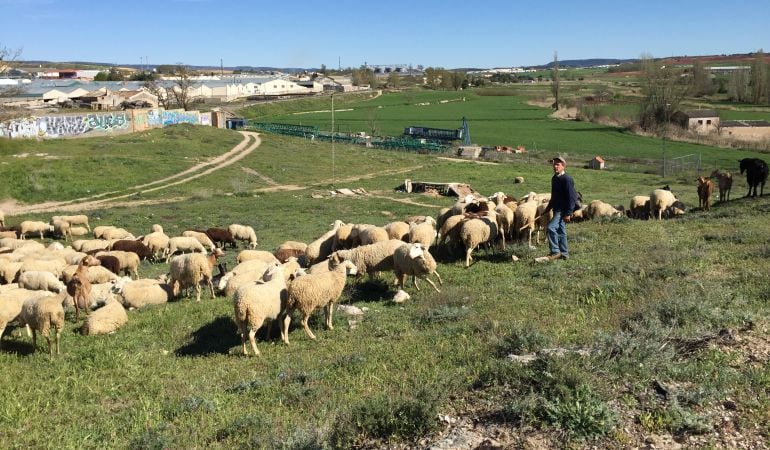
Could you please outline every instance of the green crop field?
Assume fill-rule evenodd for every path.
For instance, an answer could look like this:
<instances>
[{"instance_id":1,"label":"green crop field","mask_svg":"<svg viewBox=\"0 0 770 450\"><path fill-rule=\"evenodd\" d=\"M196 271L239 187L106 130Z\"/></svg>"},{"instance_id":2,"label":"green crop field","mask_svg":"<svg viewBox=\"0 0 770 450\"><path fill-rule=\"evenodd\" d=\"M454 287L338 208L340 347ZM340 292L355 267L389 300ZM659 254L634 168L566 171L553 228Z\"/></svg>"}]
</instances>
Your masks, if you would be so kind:
<instances>
[{"instance_id":1,"label":"green crop field","mask_svg":"<svg viewBox=\"0 0 770 450\"><path fill-rule=\"evenodd\" d=\"M486 164L263 134L260 146L235 163L191 181L152 191L130 187L174 174L228 151L245 138L235 131L179 126L124 137L55 141L0 141L4 185L0 202L66 201L106 192L131 196L87 211L92 225L119 225L140 236L157 222L170 237L188 229L242 223L255 227L260 249L271 250L286 239L310 242L328 230L334 220L381 225L413 215L433 215L456 199L394 191L405 180L467 183L485 196L500 190L512 196L549 191L551 170L545 159L556 152L567 156L570 171L586 202L595 199L627 206L630 198L667 184L689 208L685 216L660 222L615 218L569 224L571 260L535 265L533 259L549 252L542 242L534 248L522 243L474 251L475 264L466 269L460 253L443 246L431 248L444 283L439 294L423 283L419 292L408 282L409 301L394 305L390 272L374 280L349 280L339 302L363 308L362 318L334 314L334 330L325 330L320 309L309 322L318 340L307 339L295 313L288 346L264 330L257 334L262 357L242 357L230 299L203 294L200 304L189 297L128 312L129 322L112 335L82 336L70 310L62 336L62 354L49 358L42 338L34 354L30 338L13 325L3 333L0 355L0 448L425 448L447 436L449 416L457 429L471 430L512 449L538 443L547 448L626 448L680 443L695 448L762 447L770 434L770 377L768 328L770 197L745 198L746 180L736 174L731 202L715 203L710 211L698 210L694 174L660 175L633 170L628 162L606 171L585 170L580 162L599 153L609 159L659 158L661 141L594 124L550 119L548 110L530 106L520 96L417 92L384 95L375 99L335 96L335 107L354 111L334 113L341 130L363 131L371 111L381 131L398 135L409 124L454 128L467 116L474 142L485 145L524 145L533 152L510 163ZM255 107L246 113L255 120L330 126L330 113L289 114L326 109L326 100L293 105L286 103ZM670 155L700 153L705 170L716 166L737 172L737 159L757 153L667 142ZM151 278L168 271L168 264L142 262L139 276ZM58 211L6 216L7 226L28 219L47 220ZM334 188L365 189L359 196L330 195ZM238 251L228 249L224 261L232 269ZM536 353L540 356L528 365L512 359Z\"/></svg>"}]
</instances>

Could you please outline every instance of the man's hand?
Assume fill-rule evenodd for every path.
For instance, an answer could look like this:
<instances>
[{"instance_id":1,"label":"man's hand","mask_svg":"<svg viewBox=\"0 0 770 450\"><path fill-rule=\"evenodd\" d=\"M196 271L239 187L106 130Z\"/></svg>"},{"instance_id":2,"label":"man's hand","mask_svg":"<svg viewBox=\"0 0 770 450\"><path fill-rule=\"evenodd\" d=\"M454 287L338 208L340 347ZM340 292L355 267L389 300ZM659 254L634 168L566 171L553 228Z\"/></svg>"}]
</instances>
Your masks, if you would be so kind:
<instances>
[{"instance_id":1,"label":"man's hand","mask_svg":"<svg viewBox=\"0 0 770 450\"><path fill-rule=\"evenodd\" d=\"M571 222L571 215L568 215L564 216L564 221L567 222Z\"/></svg>"}]
</instances>

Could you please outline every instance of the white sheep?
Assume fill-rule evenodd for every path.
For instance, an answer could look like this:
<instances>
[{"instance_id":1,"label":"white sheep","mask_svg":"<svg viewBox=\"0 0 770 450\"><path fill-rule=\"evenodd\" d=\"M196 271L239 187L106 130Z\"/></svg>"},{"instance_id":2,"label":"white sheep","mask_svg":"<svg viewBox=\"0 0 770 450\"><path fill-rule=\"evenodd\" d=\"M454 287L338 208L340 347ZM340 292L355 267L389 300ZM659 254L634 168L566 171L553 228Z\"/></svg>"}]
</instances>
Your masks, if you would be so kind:
<instances>
[{"instance_id":1,"label":"white sheep","mask_svg":"<svg viewBox=\"0 0 770 450\"><path fill-rule=\"evenodd\" d=\"M658 220L662 220L662 216L667 209L672 206L677 199L671 191L664 189L655 189L650 195L650 217L657 217Z\"/></svg>"},{"instance_id":2,"label":"white sheep","mask_svg":"<svg viewBox=\"0 0 770 450\"><path fill-rule=\"evenodd\" d=\"M346 224L342 224L336 231L333 239L331 251L335 251L339 249L348 249L352 247L351 236L354 225L355 224L350 223Z\"/></svg>"},{"instance_id":3,"label":"white sheep","mask_svg":"<svg viewBox=\"0 0 770 450\"><path fill-rule=\"evenodd\" d=\"M136 253L132 252L116 250L110 251L101 251L96 253L96 256L113 256L117 258L120 264L119 271L124 271L125 276L126 274L138 279L138 269L141 263L139 256Z\"/></svg>"},{"instance_id":4,"label":"white sheep","mask_svg":"<svg viewBox=\"0 0 770 450\"><path fill-rule=\"evenodd\" d=\"M338 228L344 224L341 220L335 220L331 227L332 228L320 237L309 244L306 250L306 264L311 265L325 258L332 253L332 245Z\"/></svg>"},{"instance_id":5,"label":"white sheep","mask_svg":"<svg viewBox=\"0 0 770 450\"><path fill-rule=\"evenodd\" d=\"M632 198L629 205L628 216L633 219L639 219L646 220L649 218L650 208L650 196L645 196L637 195Z\"/></svg>"},{"instance_id":6,"label":"white sheep","mask_svg":"<svg viewBox=\"0 0 770 450\"><path fill-rule=\"evenodd\" d=\"M332 318L334 304L339 298L345 286L346 276L356 274L356 265L346 259L337 265L329 272L317 274L308 274L294 279L288 288L288 300L284 310L281 314L282 321L281 337L285 343L289 344L288 331L291 320L291 315L294 310L299 310L303 316L301 322L304 329L309 338L316 339L309 327L307 321L314 310L319 307L324 307L325 315L325 324L328 329L333 329Z\"/></svg>"},{"instance_id":7,"label":"white sheep","mask_svg":"<svg viewBox=\"0 0 770 450\"><path fill-rule=\"evenodd\" d=\"M589 203L586 213L588 218L593 220L602 217L619 217L623 216L623 211L620 210L611 205L600 200L594 200Z\"/></svg>"},{"instance_id":8,"label":"white sheep","mask_svg":"<svg viewBox=\"0 0 770 450\"><path fill-rule=\"evenodd\" d=\"M28 241L21 239L7 237L5 238L0 238L0 247L5 247L12 250L18 250L22 248L27 248L33 250L41 250L46 247L41 243L36 241Z\"/></svg>"},{"instance_id":9,"label":"white sheep","mask_svg":"<svg viewBox=\"0 0 770 450\"><path fill-rule=\"evenodd\" d=\"M26 257L22 260L22 265L19 272L32 271L47 271L53 274L57 277L61 276L62 271L67 265L66 260L49 255L49 259L38 259L32 256Z\"/></svg>"},{"instance_id":10,"label":"white sheep","mask_svg":"<svg viewBox=\"0 0 770 450\"><path fill-rule=\"evenodd\" d=\"M117 279L119 277L101 265L89 266L86 272L88 281L93 284L97 284L106 283ZM71 282L77 269L77 265L68 265L62 272L61 277L65 284Z\"/></svg>"},{"instance_id":11,"label":"white sheep","mask_svg":"<svg viewBox=\"0 0 770 450\"><path fill-rule=\"evenodd\" d=\"M142 243L148 246L152 252L153 256L156 260L167 255L169 248L169 244L170 238L161 230L159 231L155 231L144 236L142 240Z\"/></svg>"},{"instance_id":12,"label":"white sheep","mask_svg":"<svg viewBox=\"0 0 770 450\"><path fill-rule=\"evenodd\" d=\"M6 284L17 282L21 267L23 263L19 261L7 261L0 263L0 279Z\"/></svg>"},{"instance_id":13,"label":"white sheep","mask_svg":"<svg viewBox=\"0 0 770 450\"><path fill-rule=\"evenodd\" d=\"M54 234L68 240L72 240L71 228L71 224L65 220L57 219L52 221L53 230Z\"/></svg>"},{"instance_id":14,"label":"white sheep","mask_svg":"<svg viewBox=\"0 0 770 450\"><path fill-rule=\"evenodd\" d=\"M0 231L0 238L11 238L16 239L17 234L16 231L11 230L8 230L4 231Z\"/></svg>"},{"instance_id":15,"label":"white sheep","mask_svg":"<svg viewBox=\"0 0 770 450\"><path fill-rule=\"evenodd\" d=\"M53 216L51 219L51 223L57 220L61 220L67 222L71 225L83 225L90 231L89 219L87 215L72 215L68 216Z\"/></svg>"},{"instance_id":16,"label":"white sheep","mask_svg":"<svg viewBox=\"0 0 770 450\"><path fill-rule=\"evenodd\" d=\"M179 255L172 258L170 264L170 271L171 275L169 284L173 286L175 297L183 289L190 287L195 287L197 295L195 300L199 303L201 291L200 283L205 281L211 291L211 298L215 297L212 280L212 270L216 263L217 258L224 255L224 252L217 247L214 252L210 255L195 253Z\"/></svg>"},{"instance_id":17,"label":"white sheep","mask_svg":"<svg viewBox=\"0 0 770 450\"><path fill-rule=\"evenodd\" d=\"M151 227L151 232L156 233L163 233L163 228L161 225L157 224L153 224Z\"/></svg>"},{"instance_id":18,"label":"white sheep","mask_svg":"<svg viewBox=\"0 0 770 450\"><path fill-rule=\"evenodd\" d=\"M128 316L123 305L113 298L111 298L106 301L105 305L88 315L81 328L82 335L96 335L113 333L128 322Z\"/></svg>"},{"instance_id":19,"label":"white sheep","mask_svg":"<svg viewBox=\"0 0 770 450\"><path fill-rule=\"evenodd\" d=\"M77 251L84 253L88 253L100 250L107 250L110 245L110 241L102 239L98 239L86 240L83 239L79 240L75 240L72 244L72 248Z\"/></svg>"},{"instance_id":20,"label":"white sheep","mask_svg":"<svg viewBox=\"0 0 770 450\"><path fill-rule=\"evenodd\" d=\"M40 221L22 221L19 227L20 231L19 235L21 240L24 240L28 233L38 233L41 239L44 237L44 233L54 231L53 225Z\"/></svg>"},{"instance_id":21,"label":"white sheep","mask_svg":"<svg viewBox=\"0 0 770 450\"><path fill-rule=\"evenodd\" d=\"M56 275L46 271L25 271L18 276L18 284L20 288L31 290L41 290L59 293L66 291L66 286L60 281Z\"/></svg>"},{"instance_id":22,"label":"white sheep","mask_svg":"<svg viewBox=\"0 0 770 450\"><path fill-rule=\"evenodd\" d=\"M209 247L210 251L214 251L215 245L211 240L205 233L192 230L187 230L182 233L182 237L192 237L198 240L204 247Z\"/></svg>"},{"instance_id":23,"label":"white sheep","mask_svg":"<svg viewBox=\"0 0 770 450\"><path fill-rule=\"evenodd\" d=\"M537 209L535 221L536 237L536 245L540 245L540 237L541 231L545 233L549 224L553 217L553 210L547 210L548 203L539 203Z\"/></svg>"},{"instance_id":24,"label":"white sheep","mask_svg":"<svg viewBox=\"0 0 770 450\"><path fill-rule=\"evenodd\" d=\"M410 228L410 224L404 221L396 221L386 224L383 228L388 232L388 238L391 239L406 241L408 238Z\"/></svg>"},{"instance_id":25,"label":"white sheep","mask_svg":"<svg viewBox=\"0 0 770 450\"><path fill-rule=\"evenodd\" d=\"M358 237L359 245L365 245L372 244L378 242L387 241L389 238L389 232L382 227L376 226L369 226L359 230Z\"/></svg>"},{"instance_id":26,"label":"white sheep","mask_svg":"<svg viewBox=\"0 0 770 450\"><path fill-rule=\"evenodd\" d=\"M331 266L339 265L345 260L352 261L356 267L358 278L362 277L364 273L368 274L371 280L377 272L393 270L393 255L396 249L405 243L399 240L389 240L358 247L348 250L339 250L333 253L329 258Z\"/></svg>"},{"instance_id":27,"label":"white sheep","mask_svg":"<svg viewBox=\"0 0 770 450\"><path fill-rule=\"evenodd\" d=\"M174 237L170 238L166 257L166 262L178 251L183 253L190 252L198 252L206 256L207 251L199 241L192 237L183 237Z\"/></svg>"},{"instance_id":28,"label":"white sheep","mask_svg":"<svg viewBox=\"0 0 770 450\"><path fill-rule=\"evenodd\" d=\"M466 253L466 267L469 267L472 260L472 251L480 245L488 243L492 243L496 240L498 232L496 213L492 210L487 212L486 217L468 220L462 224L460 231L460 237L465 247Z\"/></svg>"},{"instance_id":29,"label":"white sheep","mask_svg":"<svg viewBox=\"0 0 770 450\"><path fill-rule=\"evenodd\" d=\"M434 283L427 277L433 273L438 278L439 284L443 284L440 276L436 270L437 264L434 258L422 244L418 243L405 244L397 248L394 253L394 271L397 285L403 291L405 277L411 275L415 289L420 290L417 284L417 277L426 280L436 291L440 293L440 291Z\"/></svg>"},{"instance_id":30,"label":"white sheep","mask_svg":"<svg viewBox=\"0 0 770 450\"><path fill-rule=\"evenodd\" d=\"M454 243L460 243L459 232L461 228L461 223L467 219L466 215L462 214L458 215L454 215L444 219L444 220L437 235L437 241L440 246L448 239L450 250Z\"/></svg>"},{"instance_id":31,"label":"white sheep","mask_svg":"<svg viewBox=\"0 0 770 450\"><path fill-rule=\"evenodd\" d=\"M101 239L105 231L112 229L117 228L116 226L108 225L102 225L100 226L96 226L93 230L93 234L95 239Z\"/></svg>"},{"instance_id":32,"label":"white sheep","mask_svg":"<svg viewBox=\"0 0 770 450\"><path fill-rule=\"evenodd\" d=\"M80 226L70 226L69 231L69 232L70 237L76 236L81 237L79 236L84 236L90 232L86 227Z\"/></svg>"},{"instance_id":33,"label":"white sheep","mask_svg":"<svg viewBox=\"0 0 770 450\"><path fill-rule=\"evenodd\" d=\"M246 261L255 259L259 259L267 263L279 263L280 261L276 258L274 254L267 251L261 250L257 250L247 249L240 251L236 258L236 262L239 264Z\"/></svg>"},{"instance_id":34,"label":"white sheep","mask_svg":"<svg viewBox=\"0 0 770 450\"><path fill-rule=\"evenodd\" d=\"M50 333L51 328L55 328L56 353L60 355L60 340L65 318L63 305L63 300L67 293L62 293L55 296L50 296L46 295L28 299L23 303L21 311L18 317L19 324L23 326L28 326L32 330L33 344L33 350L37 348L36 341L38 332L45 335L48 343L49 355L53 355Z\"/></svg>"},{"instance_id":35,"label":"white sheep","mask_svg":"<svg viewBox=\"0 0 770 450\"><path fill-rule=\"evenodd\" d=\"M137 309L147 305L152 305L163 304L173 299L174 295L172 286L164 281L156 279L139 279L125 283L122 287L115 287L114 292L117 296L119 300L126 308L133 309Z\"/></svg>"},{"instance_id":36,"label":"white sheep","mask_svg":"<svg viewBox=\"0 0 770 450\"><path fill-rule=\"evenodd\" d=\"M287 303L288 293L284 275L284 268L278 264L271 264L263 275L263 283L249 283L238 288L233 297L234 317L241 338L244 355L248 355L246 344L247 334L254 354L259 357L260 353L256 346L255 337L256 331L264 325L265 320L273 321L279 318Z\"/></svg>"},{"instance_id":37,"label":"white sheep","mask_svg":"<svg viewBox=\"0 0 770 450\"><path fill-rule=\"evenodd\" d=\"M36 298L45 295L42 291L34 290L22 289L15 285L6 285L0 294L0 339L1 339L5 329L9 323L15 320L19 315L21 311L23 303L30 298ZM12 289L6 288L6 286L12 286Z\"/></svg>"},{"instance_id":38,"label":"white sheep","mask_svg":"<svg viewBox=\"0 0 770 450\"><path fill-rule=\"evenodd\" d=\"M267 262L260 259L254 259L245 261L239 264L220 278L218 285L218 290L228 297L232 296L240 285L256 281L261 278L270 264L277 264L277 261L271 262Z\"/></svg>"},{"instance_id":39,"label":"white sheep","mask_svg":"<svg viewBox=\"0 0 770 450\"><path fill-rule=\"evenodd\" d=\"M135 239L134 235L128 231L122 228L110 228L103 231L101 238L107 240Z\"/></svg>"},{"instance_id":40,"label":"white sheep","mask_svg":"<svg viewBox=\"0 0 770 450\"><path fill-rule=\"evenodd\" d=\"M238 224L232 224L228 226L228 231L230 232L234 239L248 241L251 249L256 248L257 244L257 238L254 230L251 226Z\"/></svg>"},{"instance_id":41,"label":"white sheep","mask_svg":"<svg viewBox=\"0 0 770 450\"><path fill-rule=\"evenodd\" d=\"M514 213L514 229L513 231L520 242L523 242L524 238L524 233L526 233L528 246L532 248L531 240L532 232L535 231L537 224L536 225L537 212L540 202L536 200L532 200L530 201L525 201L520 203Z\"/></svg>"},{"instance_id":42,"label":"white sheep","mask_svg":"<svg viewBox=\"0 0 770 450\"><path fill-rule=\"evenodd\" d=\"M412 243L421 243L427 249L434 243L437 237L436 222L432 217L427 217L426 220L421 223L411 223L409 231L408 241Z\"/></svg>"}]
</instances>

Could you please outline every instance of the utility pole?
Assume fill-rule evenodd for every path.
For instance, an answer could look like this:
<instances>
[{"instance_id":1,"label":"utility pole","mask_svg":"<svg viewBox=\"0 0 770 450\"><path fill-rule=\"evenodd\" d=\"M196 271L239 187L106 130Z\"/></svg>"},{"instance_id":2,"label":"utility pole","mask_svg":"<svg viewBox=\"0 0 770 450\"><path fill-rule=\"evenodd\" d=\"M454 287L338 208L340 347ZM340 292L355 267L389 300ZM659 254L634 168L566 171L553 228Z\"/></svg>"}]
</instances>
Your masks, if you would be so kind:
<instances>
[{"instance_id":1,"label":"utility pole","mask_svg":"<svg viewBox=\"0 0 770 450\"><path fill-rule=\"evenodd\" d=\"M220 58L220 75L223 76L223 60L224 59Z\"/></svg>"}]
</instances>

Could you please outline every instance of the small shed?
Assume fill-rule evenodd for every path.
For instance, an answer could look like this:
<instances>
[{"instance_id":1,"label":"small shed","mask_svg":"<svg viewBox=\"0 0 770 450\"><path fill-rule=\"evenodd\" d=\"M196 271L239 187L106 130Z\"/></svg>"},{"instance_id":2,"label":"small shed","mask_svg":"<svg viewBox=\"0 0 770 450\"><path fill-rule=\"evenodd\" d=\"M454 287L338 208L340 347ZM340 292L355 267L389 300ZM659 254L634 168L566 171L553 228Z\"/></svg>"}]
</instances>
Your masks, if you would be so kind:
<instances>
[{"instance_id":1,"label":"small shed","mask_svg":"<svg viewBox=\"0 0 770 450\"><path fill-rule=\"evenodd\" d=\"M605 168L605 163L604 159L600 156L597 155L592 159L588 162L588 168L590 169L601 170Z\"/></svg>"},{"instance_id":2,"label":"small shed","mask_svg":"<svg viewBox=\"0 0 770 450\"><path fill-rule=\"evenodd\" d=\"M717 111L709 109L698 109L700 110L676 111L671 117L671 121L686 129L702 134L706 134L712 132L716 132L720 125L720 118Z\"/></svg>"}]
</instances>

